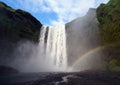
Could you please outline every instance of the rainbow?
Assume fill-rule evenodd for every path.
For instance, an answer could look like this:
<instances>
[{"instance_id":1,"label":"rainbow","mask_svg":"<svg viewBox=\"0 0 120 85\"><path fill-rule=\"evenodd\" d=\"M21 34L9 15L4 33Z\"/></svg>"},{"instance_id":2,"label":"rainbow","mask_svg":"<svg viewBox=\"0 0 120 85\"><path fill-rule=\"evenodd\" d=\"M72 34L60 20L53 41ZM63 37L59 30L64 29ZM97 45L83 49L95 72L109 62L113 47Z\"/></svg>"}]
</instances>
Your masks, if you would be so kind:
<instances>
[{"instance_id":1,"label":"rainbow","mask_svg":"<svg viewBox=\"0 0 120 85\"><path fill-rule=\"evenodd\" d=\"M100 49L101 50L108 47L113 46L119 45L120 43L120 42L116 42L118 43L111 43L107 45L104 45L98 46L94 48L89 50L83 54L78 57L69 67L69 68L67 69L72 70L74 66L78 64L82 57L84 57L92 55L94 53L98 52L99 51L100 53Z\"/></svg>"},{"instance_id":2,"label":"rainbow","mask_svg":"<svg viewBox=\"0 0 120 85\"><path fill-rule=\"evenodd\" d=\"M103 47L104 46L99 46L94 48L90 50L89 50L80 56L73 62L69 68L70 72L72 70L74 66L78 64L82 57L88 56L102 49Z\"/></svg>"}]
</instances>

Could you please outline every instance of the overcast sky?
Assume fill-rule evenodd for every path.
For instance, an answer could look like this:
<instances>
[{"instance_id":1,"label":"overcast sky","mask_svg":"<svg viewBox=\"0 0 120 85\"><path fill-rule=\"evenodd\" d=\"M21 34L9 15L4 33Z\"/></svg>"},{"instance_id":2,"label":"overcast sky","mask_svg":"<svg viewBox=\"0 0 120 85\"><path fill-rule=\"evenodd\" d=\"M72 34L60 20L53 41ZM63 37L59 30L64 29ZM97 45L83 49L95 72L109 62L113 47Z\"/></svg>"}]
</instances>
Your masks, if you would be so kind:
<instances>
[{"instance_id":1,"label":"overcast sky","mask_svg":"<svg viewBox=\"0 0 120 85\"><path fill-rule=\"evenodd\" d=\"M99 6L101 2L102 3L106 3L110 0L0 0L1 1L5 2L8 5L16 9L20 9L25 10L29 12L41 22L42 24L47 25L57 25L59 23L63 23L63 24L68 22L78 17L85 15L89 8L95 8Z\"/></svg>"}]
</instances>

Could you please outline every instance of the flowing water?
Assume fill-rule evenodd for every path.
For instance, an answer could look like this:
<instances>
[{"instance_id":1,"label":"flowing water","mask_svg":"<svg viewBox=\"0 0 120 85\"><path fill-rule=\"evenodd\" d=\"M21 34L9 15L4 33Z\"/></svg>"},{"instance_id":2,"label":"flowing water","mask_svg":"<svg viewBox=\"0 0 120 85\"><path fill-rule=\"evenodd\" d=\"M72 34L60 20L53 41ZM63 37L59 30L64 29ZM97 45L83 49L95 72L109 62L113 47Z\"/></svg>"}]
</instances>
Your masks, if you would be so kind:
<instances>
[{"instance_id":1,"label":"flowing water","mask_svg":"<svg viewBox=\"0 0 120 85\"><path fill-rule=\"evenodd\" d=\"M45 55L44 58L45 61L50 62L49 64L51 64L58 68L63 69L61 70L65 70L67 66L67 60L66 45L66 38L65 25L59 25L54 28L50 27L46 27L44 26L41 28L40 39L39 47L43 49L42 51L44 52L41 52Z\"/></svg>"}]
</instances>

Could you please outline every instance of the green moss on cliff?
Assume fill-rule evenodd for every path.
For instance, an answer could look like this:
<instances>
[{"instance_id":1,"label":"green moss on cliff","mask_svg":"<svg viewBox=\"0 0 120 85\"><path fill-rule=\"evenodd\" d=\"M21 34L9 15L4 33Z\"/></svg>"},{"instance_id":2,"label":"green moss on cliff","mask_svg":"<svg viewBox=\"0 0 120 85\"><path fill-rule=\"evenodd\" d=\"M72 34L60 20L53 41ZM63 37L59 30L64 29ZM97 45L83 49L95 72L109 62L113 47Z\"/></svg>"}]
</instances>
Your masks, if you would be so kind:
<instances>
[{"instance_id":1,"label":"green moss on cliff","mask_svg":"<svg viewBox=\"0 0 120 85\"><path fill-rule=\"evenodd\" d=\"M33 41L35 41L35 42L39 40L40 29L42 25L40 22L29 13L25 11L18 9L19 10L15 10L5 4L1 2L0 3L0 37L3 38L3 37L7 38L12 41L16 41L15 42L20 40L25 39Z\"/></svg>"},{"instance_id":2,"label":"green moss on cliff","mask_svg":"<svg viewBox=\"0 0 120 85\"><path fill-rule=\"evenodd\" d=\"M109 0L111 1L107 4L102 4L98 7L97 12L97 16L99 23L100 21L100 25L101 31L100 29L101 33L100 31L102 43L105 44L116 42L120 41L120 0Z\"/></svg>"},{"instance_id":3,"label":"green moss on cliff","mask_svg":"<svg viewBox=\"0 0 120 85\"><path fill-rule=\"evenodd\" d=\"M120 42L119 44L120 40L120 0L111 0L106 4L101 4L97 9L97 16L99 23L100 30L100 34L101 44L105 46L106 46L108 47L103 50L103 51L105 59L108 63L108 70L115 71L120 71ZM110 46L111 45L113 46Z\"/></svg>"}]
</instances>

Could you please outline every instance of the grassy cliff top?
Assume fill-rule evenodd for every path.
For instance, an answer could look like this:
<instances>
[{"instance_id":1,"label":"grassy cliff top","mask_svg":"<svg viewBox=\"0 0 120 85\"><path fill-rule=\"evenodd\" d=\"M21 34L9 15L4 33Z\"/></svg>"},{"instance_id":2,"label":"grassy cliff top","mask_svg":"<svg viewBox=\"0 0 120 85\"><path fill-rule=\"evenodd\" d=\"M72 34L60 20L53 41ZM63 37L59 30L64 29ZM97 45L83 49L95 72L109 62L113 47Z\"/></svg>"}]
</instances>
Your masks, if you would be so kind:
<instances>
[{"instance_id":1,"label":"grassy cliff top","mask_svg":"<svg viewBox=\"0 0 120 85\"><path fill-rule=\"evenodd\" d=\"M2 38L6 37L4 38L7 39L14 41L18 41L24 39L25 39L33 41L37 41L39 40L40 30L40 29L42 25L38 20L29 13L23 10L18 9L16 10L6 5L5 3L1 2L0 3L0 37Z\"/></svg>"}]
</instances>

